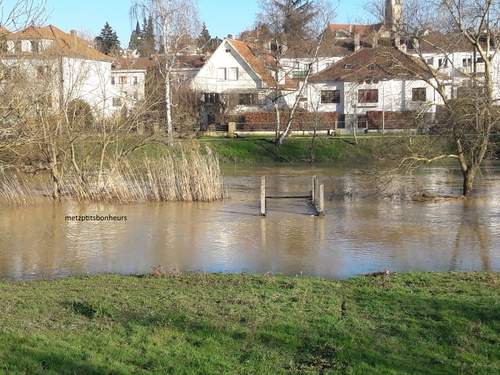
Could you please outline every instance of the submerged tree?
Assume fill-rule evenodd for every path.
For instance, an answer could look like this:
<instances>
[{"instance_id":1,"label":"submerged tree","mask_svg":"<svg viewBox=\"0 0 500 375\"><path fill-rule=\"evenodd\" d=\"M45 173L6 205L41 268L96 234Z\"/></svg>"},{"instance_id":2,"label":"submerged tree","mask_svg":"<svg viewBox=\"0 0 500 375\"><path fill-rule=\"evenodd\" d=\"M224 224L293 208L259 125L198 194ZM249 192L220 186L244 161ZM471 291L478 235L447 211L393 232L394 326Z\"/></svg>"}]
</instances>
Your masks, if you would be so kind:
<instances>
[{"instance_id":1,"label":"submerged tree","mask_svg":"<svg viewBox=\"0 0 500 375\"><path fill-rule=\"evenodd\" d=\"M454 152L449 155L430 156L426 155L416 155L407 161L425 163L448 156L458 160L463 176L463 196L472 196L475 179L480 171L480 167L492 145L492 136L494 129L498 128L500 120L498 102L500 98L496 68L500 63L498 48L500 44L500 6L493 0L433 0L420 2L418 7L414 2L412 16L404 25L402 36L412 44L416 54L424 61L428 58L425 51L430 48L438 53L441 62L438 72L428 68L432 78L425 78L442 98L444 105L439 109L438 125L435 129L440 136L449 138L454 146ZM431 32L423 32L418 25L433 25ZM469 52L467 56L461 56L457 60L458 52Z\"/></svg>"}]
</instances>

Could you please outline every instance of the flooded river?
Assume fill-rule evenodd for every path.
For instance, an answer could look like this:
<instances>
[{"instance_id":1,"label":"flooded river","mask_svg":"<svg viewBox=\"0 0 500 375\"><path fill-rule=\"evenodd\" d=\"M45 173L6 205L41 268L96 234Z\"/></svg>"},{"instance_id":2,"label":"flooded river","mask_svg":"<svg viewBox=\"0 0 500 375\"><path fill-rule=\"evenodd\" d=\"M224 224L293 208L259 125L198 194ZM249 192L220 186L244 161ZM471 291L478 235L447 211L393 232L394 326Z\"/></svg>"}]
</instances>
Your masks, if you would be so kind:
<instances>
[{"instance_id":1,"label":"flooded river","mask_svg":"<svg viewBox=\"0 0 500 375\"><path fill-rule=\"evenodd\" d=\"M275 273L333 278L345 278L385 269L399 271L500 270L500 168L486 168L478 184L475 199L424 203L398 198L425 187L436 193L457 193L461 187L460 174L443 167L429 169L417 176L394 180L382 179L380 175L326 165L237 165L223 166L229 198L222 203L179 203L119 205L69 203L21 208L0 207L0 278L15 279L28 279L102 273L148 273L152 266L163 265L166 270L176 267L184 272ZM259 216L260 177L264 174L267 180L269 195L305 193L310 190L311 175L317 175L325 186L327 197L324 217L315 217L306 199L268 199L268 216ZM68 220L82 215L89 220ZM94 220L108 217L116 220Z\"/></svg>"}]
</instances>

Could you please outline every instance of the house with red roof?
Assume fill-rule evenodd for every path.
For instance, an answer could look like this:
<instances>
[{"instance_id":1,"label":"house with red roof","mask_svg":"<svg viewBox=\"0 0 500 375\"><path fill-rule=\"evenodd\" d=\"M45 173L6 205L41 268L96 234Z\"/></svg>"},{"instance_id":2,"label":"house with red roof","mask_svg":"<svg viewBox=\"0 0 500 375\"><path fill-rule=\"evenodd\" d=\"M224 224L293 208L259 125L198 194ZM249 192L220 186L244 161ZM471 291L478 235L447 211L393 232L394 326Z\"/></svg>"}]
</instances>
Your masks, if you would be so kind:
<instances>
[{"instance_id":1,"label":"house with red roof","mask_svg":"<svg viewBox=\"0 0 500 375\"><path fill-rule=\"evenodd\" d=\"M241 114L251 111L269 111L273 109L273 98L279 93L278 105L282 107L291 103L295 100L294 94L298 88L297 84L285 73L276 68L276 63L270 55L263 52L253 44L233 39L225 39L207 61L191 82L191 88L201 94L205 106L204 123L224 122L223 118L225 114L234 115Z\"/></svg>"},{"instance_id":2,"label":"house with red roof","mask_svg":"<svg viewBox=\"0 0 500 375\"><path fill-rule=\"evenodd\" d=\"M319 112L339 112L339 122L335 125L337 129L345 129L346 132L375 130L379 131L414 128L417 126L408 119L423 118L428 122L433 120L435 115L437 106L442 104L442 98L428 81L435 75L440 75L443 81L449 80L450 85L446 88L451 91L451 77L435 71L424 63L395 47L380 47L376 48L362 48L320 72L311 76L309 80L308 95L309 107Z\"/></svg>"},{"instance_id":3,"label":"house with red roof","mask_svg":"<svg viewBox=\"0 0 500 375\"><path fill-rule=\"evenodd\" d=\"M86 102L96 116L111 116L117 112L112 103L121 95L111 86L111 66L114 59L94 49L91 44L78 36L74 29L68 34L52 25L44 27L31 26L19 32L5 34L4 47L0 55L4 73L2 84L7 85L11 84L20 89L24 86L32 97L40 99L46 107L56 111L62 108L66 108L72 101Z\"/></svg>"}]
</instances>

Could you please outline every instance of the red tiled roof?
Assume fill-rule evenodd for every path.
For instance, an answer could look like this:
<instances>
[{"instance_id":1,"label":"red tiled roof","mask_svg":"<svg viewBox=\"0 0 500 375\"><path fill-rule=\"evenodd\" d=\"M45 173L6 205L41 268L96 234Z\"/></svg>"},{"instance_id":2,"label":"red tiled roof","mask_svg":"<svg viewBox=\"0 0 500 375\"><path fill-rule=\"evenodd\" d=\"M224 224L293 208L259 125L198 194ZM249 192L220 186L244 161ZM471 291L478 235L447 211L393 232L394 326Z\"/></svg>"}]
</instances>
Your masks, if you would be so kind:
<instances>
[{"instance_id":1,"label":"red tiled roof","mask_svg":"<svg viewBox=\"0 0 500 375\"><path fill-rule=\"evenodd\" d=\"M328 80L339 81L354 81L370 79L377 79L401 77L428 78L437 73L433 71L429 67L419 60L403 52L396 48L386 47L380 47L378 48L364 48L355 52L320 72L311 76L310 81L315 82Z\"/></svg>"},{"instance_id":2,"label":"red tiled roof","mask_svg":"<svg viewBox=\"0 0 500 375\"><path fill-rule=\"evenodd\" d=\"M360 36L364 36L374 31L380 30L383 24L380 23L378 24L363 25L359 24L329 24L330 31L335 32L343 31L347 32L352 33L356 31Z\"/></svg>"},{"instance_id":3,"label":"red tiled roof","mask_svg":"<svg viewBox=\"0 0 500 375\"><path fill-rule=\"evenodd\" d=\"M250 43L232 39L227 39L231 44L249 65L261 78L265 82L268 87L276 87L276 82L269 70L264 66L267 65L271 67L276 66L275 60L268 54L258 50L256 46ZM281 88L288 89L297 89L296 85L289 77L285 77L285 84L280 86Z\"/></svg>"},{"instance_id":4,"label":"red tiled roof","mask_svg":"<svg viewBox=\"0 0 500 375\"><path fill-rule=\"evenodd\" d=\"M103 54L95 49L89 46L89 43L83 39L76 36L74 40L72 35L64 32L53 25L43 27L31 26L22 31L10 34L6 37L10 40L35 39L42 39L53 40L53 43L46 49L41 51L38 55L46 56L63 54L64 56L102 60L111 60L112 58ZM23 53L24 55L28 55L28 53Z\"/></svg>"},{"instance_id":5,"label":"red tiled roof","mask_svg":"<svg viewBox=\"0 0 500 375\"><path fill-rule=\"evenodd\" d=\"M113 69L120 70L132 70L136 69L141 70L145 70L151 67L159 65L157 59L145 57L140 57L138 58L117 58L113 64Z\"/></svg>"}]
</instances>

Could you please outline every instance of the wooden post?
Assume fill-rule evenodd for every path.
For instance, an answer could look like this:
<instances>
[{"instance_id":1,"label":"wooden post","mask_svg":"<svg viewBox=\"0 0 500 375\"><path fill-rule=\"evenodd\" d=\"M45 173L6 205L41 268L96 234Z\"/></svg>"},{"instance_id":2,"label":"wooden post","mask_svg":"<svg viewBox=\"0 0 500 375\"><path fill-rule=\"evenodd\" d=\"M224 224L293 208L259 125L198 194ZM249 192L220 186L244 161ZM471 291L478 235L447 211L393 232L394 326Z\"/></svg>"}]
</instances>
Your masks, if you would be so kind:
<instances>
[{"instance_id":1,"label":"wooden post","mask_svg":"<svg viewBox=\"0 0 500 375\"><path fill-rule=\"evenodd\" d=\"M260 210L261 216L266 216L266 202L265 183L265 176L262 176L261 179L261 189Z\"/></svg>"},{"instance_id":2,"label":"wooden post","mask_svg":"<svg viewBox=\"0 0 500 375\"><path fill-rule=\"evenodd\" d=\"M319 186L319 201L318 212L318 216L324 216L324 186L323 184Z\"/></svg>"},{"instance_id":3,"label":"wooden post","mask_svg":"<svg viewBox=\"0 0 500 375\"><path fill-rule=\"evenodd\" d=\"M313 203L313 205L316 201L316 190L317 180L316 176L313 176L312 179L312 185L311 196L311 200Z\"/></svg>"},{"instance_id":4,"label":"wooden post","mask_svg":"<svg viewBox=\"0 0 500 375\"><path fill-rule=\"evenodd\" d=\"M228 131L227 136L231 138L235 137L234 136L234 133L236 129L236 123L234 122L228 122Z\"/></svg>"}]
</instances>

